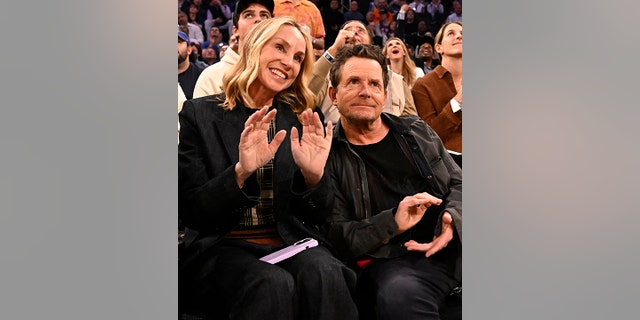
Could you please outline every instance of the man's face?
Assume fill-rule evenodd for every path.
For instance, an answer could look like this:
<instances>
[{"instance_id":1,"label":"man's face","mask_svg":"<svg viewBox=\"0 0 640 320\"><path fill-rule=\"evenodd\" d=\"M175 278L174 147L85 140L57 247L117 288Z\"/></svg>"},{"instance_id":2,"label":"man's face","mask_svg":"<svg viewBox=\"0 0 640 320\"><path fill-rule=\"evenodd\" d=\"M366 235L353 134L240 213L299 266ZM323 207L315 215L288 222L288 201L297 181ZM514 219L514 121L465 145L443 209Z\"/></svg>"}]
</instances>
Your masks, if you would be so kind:
<instances>
[{"instance_id":1,"label":"man's face","mask_svg":"<svg viewBox=\"0 0 640 320\"><path fill-rule=\"evenodd\" d=\"M213 40L218 41L218 39L221 39L221 33L218 27L212 27L210 31L210 39Z\"/></svg>"},{"instance_id":2,"label":"man's face","mask_svg":"<svg viewBox=\"0 0 640 320\"><path fill-rule=\"evenodd\" d=\"M354 11L358 11L358 2L356 1L351 1L350 6L350 10L356 12Z\"/></svg>"},{"instance_id":3,"label":"man's face","mask_svg":"<svg viewBox=\"0 0 640 320\"><path fill-rule=\"evenodd\" d=\"M382 68L378 62L372 59L359 57L350 57L342 67L340 80L336 87L329 86L329 94L333 102L333 104L337 106L342 118L346 121L355 125L369 123L379 118L384 106L387 96L384 86Z\"/></svg>"},{"instance_id":4,"label":"man's face","mask_svg":"<svg viewBox=\"0 0 640 320\"><path fill-rule=\"evenodd\" d=\"M183 12L179 12L178 15L178 24L181 25L186 25L188 23L188 19L185 13Z\"/></svg>"},{"instance_id":5,"label":"man's face","mask_svg":"<svg viewBox=\"0 0 640 320\"><path fill-rule=\"evenodd\" d=\"M420 58L431 58L433 55L433 48L430 43L425 43L420 46Z\"/></svg>"},{"instance_id":6,"label":"man's face","mask_svg":"<svg viewBox=\"0 0 640 320\"><path fill-rule=\"evenodd\" d=\"M427 30L427 25L425 21L422 20L418 23L417 28L418 32L423 33Z\"/></svg>"},{"instance_id":7,"label":"man's face","mask_svg":"<svg viewBox=\"0 0 640 320\"><path fill-rule=\"evenodd\" d=\"M364 25L360 22L356 21L352 21L348 23L342 28L345 30L351 31L354 33L353 42L350 44L371 44L371 40L368 32Z\"/></svg>"},{"instance_id":8,"label":"man's face","mask_svg":"<svg viewBox=\"0 0 640 320\"><path fill-rule=\"evenodd\" d=\"M252 30L255 25L263 20L267 19L272 17L268 10L265 6L259 4L253 3L239 14L238 25L233 27L233 34L237 36L239 40L242 40L249 31Z\"/></svg>"},{"instance_id":9,"label":"man's face","mask_svg":"<svg viewBox=\"0 0 640 320\"><path fill-rule=\"evenodd\" d=\"M208 59L213 60L218 58L216 52L213 48L204 48L202 52L202 56L204 59Z\"/></svg>"},{"instance_id":10,"label":"man's face","mask_svg":"<svg viewBox=\"0 0 640 320\"><path fill-rule=\"evenodd\" d=\"M186 60L187 60L192 51L191 48L186 41L179 39L178 42L178 65Z\"/></svg>"},{"instance_id":11,"label":"man's face","mask_svg":"<svg viewBox=\"0 0 640 320\"><path fill-rule=\"evenodd\" d=\"M457 15L461 15L461 13L462 11L460 2L456 1L455 0L452 4L453 10Z\"/></svg>"}]
</instances>

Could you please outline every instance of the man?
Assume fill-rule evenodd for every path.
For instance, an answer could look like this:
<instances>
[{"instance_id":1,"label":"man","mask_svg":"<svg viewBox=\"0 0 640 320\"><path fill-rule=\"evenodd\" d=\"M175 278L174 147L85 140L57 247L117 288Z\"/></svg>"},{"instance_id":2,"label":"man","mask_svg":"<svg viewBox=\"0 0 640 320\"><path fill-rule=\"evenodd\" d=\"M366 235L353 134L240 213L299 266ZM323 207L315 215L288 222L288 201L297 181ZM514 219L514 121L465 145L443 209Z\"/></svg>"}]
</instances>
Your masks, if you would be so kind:
<instances>
[{"instance_id":1,"label":"man","mask_svg":"<svg viewBox=\"0 0 640 320\"><path fill-rule=\"evenodd\" d=\"M424 72L425 75L432 71L435 67L439 65L439 60L434 58L434 52L433 48L434 44L434 39L431 37L424 37L425 42L419 46L419 59L416 59L416 66L420 67Z\"/></svg>"},{"instance_id":2,"label":"man","mask_svg":"<svg viewBox=\"0 0 640 320\"><path fill-rule=\"evenodd\" d=\"M204 37L202 31L199 27L192 23L188 22L188 17L186 13L182 11L178 11L178 27L186 27L188 30L188 34L191 38L191 42L200 45L204 42Z\"/></svg>"},{"instance_id":3,"label":"man","mask_svg":"<svg viewBox=\"0 0 640 320\"><path fill-rule=\"evenodd\" d=\"M387 93L388 73L384 57L378 47L367 45L344 46L338 53L331 69L329 94L338 107L341 116L334 132L328 168L334 183L335 201L330 221L324 228L328 238L345 260L362 268L362 280L372 284L378 319L439 319L439 307L449 292L461 282L462 192L461 169L453 160L434 131L416 116L396 116L382 112Z\"/></svg>"},{"instance_id":4,"label":"man","mask_svg":"<svg viewBox=\"0 0 640 320\"><path fill-rule=\"evenodd\" d=\"M221 47L223 45L227 43L223 41L223 35L220 30L217 26L213 26L212 28L211 26L209 33L209 38L202 45L202 49L217 46Z\"/></svg>"},{"instance_id":5,"label":"man","mask_svg":"<svg viewBox=\"0 0 640 320\"><path fill-rule=\"evenodd\" d=\"M230 45L219 62L210 66L205 69L197 80L193 94L195 98L206 96L222 92L222 79L226 72L239 62L239 54L242 47L242 42L246 35L255 25L263 20L273 17L274 4L273 0L239 0L236 5L233 17L232 38L236 39L229 41ZM232 41L237 41L237 49L231 46Z\"/></svg>"},{"instance_id":6,"label":"man","mask_svg":"<svg viewBox=\"0 0 640 320\"><path fill-rule=\"evenodd\" d=\"M274 11L273 10L274 17L287 16L292 16L296 21L304 26L308 27L310 35L312 36L312 42L314 49L324 50L325 46L325 29L322 15L318 8L314 3L309 0L276 0Z\"/></svg>"},{"instance_id":7,"label":"man","mask_svg":"<svg viewBox=\"0 0 640 320\"><path fill-rule=\"evenodd\" d=\"M358 1L352 0L350 3L350 10L344 13L344 21L357 20L364 22L366 22L366 20L362 12L359 11Z\"/></svg>"},{"instance_id":8,"label":"man","mask_svg":"<svg viewBox=\"0 0 640 320\"><path fill-rule=\"evenodd\" d=\"M380 22L381 18L381 11L387 12L390 9L386 0L378 0L375 9L373 10L374 14L374 22ZM389 14L384 18L388 20L388 22L393 22L394 20L393 15Z\"/></svg>"},{"instance_id":9,"label":"man","mask_svg":"<svg viewBox=\"0 0 640 320\"><path fill-rule=\"evenodd\" d=\"M336 123L339 121L340 115L334 101L328 95L327 88L331 85L329 81L329 72L335 55L340 48L346 45L363 44L372 44L372 35L367 29L366 25L360 21L347 21L341 28L335 42L325 52L322 57L315 62L313 76L310 81L309 86L312 91L316 93L316 101L324 115L326 121L330 121ZM405 114L417 114L416 108L411 94L411 90L400 75L392 73L389 88L389 93L385 102L385 111L398 115Z\"/></svg>"},{"instance_id":10,"label":"man","mask_svg":"<svg viewBox=\"0 0 640 320\"><path fill-rule=\"evenodd\" d=\"M189 45L189 36L182 31L178 31L178 81L184 92L186 99L192 99L195 85L198 78L202 71L202 69L191 63L189 58L191 55L193 50L191 45Z\"/></svg>"},{"instance_id":11,"label":"man","mask_svg":"<svg viewBox=\"0 0 640 320\"><path fill-rule=\"evenodd\" d=\"M452 1L452 11L453 11L447 18L445 22L462 22L462 6L460 2L456 0Z\"/></svg>"},{"instance_id":12,"label":"man","mask_svg":"<svg viewBox=\"0 0 640 320\"><path fill-rule=\"evenodd\" d=\"M207 15L206 19L204 22L204 28L205 32L215 26L223 29L227 28L227 23L231 16L231 10L225 1L224 5L221 0L212 0L209 4L206 15Z\"/></svg>"}]
</instances>

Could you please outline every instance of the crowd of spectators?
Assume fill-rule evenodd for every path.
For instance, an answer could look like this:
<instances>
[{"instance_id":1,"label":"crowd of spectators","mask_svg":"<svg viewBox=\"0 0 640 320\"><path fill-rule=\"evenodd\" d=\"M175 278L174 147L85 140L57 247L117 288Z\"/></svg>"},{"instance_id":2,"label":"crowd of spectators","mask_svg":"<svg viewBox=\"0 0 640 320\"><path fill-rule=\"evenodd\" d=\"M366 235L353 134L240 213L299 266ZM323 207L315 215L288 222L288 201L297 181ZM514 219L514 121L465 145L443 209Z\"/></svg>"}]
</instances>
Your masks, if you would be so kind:
<instances>
[{"instance_id":1,"label":"crowd of spectators","mask_svg":"<svg viewBox=\"0 0 640 320\"><path fill-rule=\"evenodd\" d=\"M362 21L374 35L372 43L382 47L390 38L397 37L403 41L417 66L423 66L420 55L420 47L426 42L432 43L435 35L444 22L462 21L462 0L375 0L371 1L359 0L297 0L293 12L306 12L319 11L322 20L318 22L309 18L308 25L314 39L314 46L317 58L334 42L340 27L345 21L356 20ZM192 63L203 68L220 60L232 36L232 17L235 6L235 0L179 0L178 5L178 23L182 30L189 35L191 44L194 45L190 59ZM292 0L282 0L281 3L286 3L293 9ZM434 63L438 63L439 58L436 52L433 56ZM311 3L316 8L307 8ZM315 12L306 15L312 16ZM275 16L280 15L276 11Z\"/></svg>"}]
</instances>

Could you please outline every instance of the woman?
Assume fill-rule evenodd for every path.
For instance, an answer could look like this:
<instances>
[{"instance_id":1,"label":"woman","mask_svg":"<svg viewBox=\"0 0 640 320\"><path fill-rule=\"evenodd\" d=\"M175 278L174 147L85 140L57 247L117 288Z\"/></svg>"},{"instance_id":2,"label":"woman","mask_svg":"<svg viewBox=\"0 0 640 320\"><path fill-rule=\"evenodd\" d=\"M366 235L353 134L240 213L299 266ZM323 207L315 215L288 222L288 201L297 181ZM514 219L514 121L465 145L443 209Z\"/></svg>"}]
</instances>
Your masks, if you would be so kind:
<instances>
[{"instance_id":1,"label":"woman","mask_svg":"<svg viewBox=\"0 0 640 320\"><path fill-rule=\"evenodd\" d=\"M443 25L436 35L434 49L441 57L441 64L432 71L416 81L412 89L413 98L415 102L418 115L436 131L458 165L462 166L462 22L451 22Z\"/></svg>"},{"instance_id":2,"label":"woman","mask_svg":"<svg viewBox=\"0 0 640 320\"><path fill-rule=\"evenodd\" d=\"M404 80L410 88L412 87L417 78L424 76L424 72L416 66L404 43L400 38L392 37L384 44L383 53L387 60L389 66L392 71L404 77Z\"/></svg>"},{"instance_id":3,"label":"woman","mask_svg":"<svg viewBox=\"0 0 640 320\"><path fill-rule=\"evenodd\" d=\"M230 319L356 319L358 314L349 292L355 287L355 273L334 257L324 245L311 248L276 264L263 263L259 258L307 237L315 237L321 244L326 242L315 226L325 222L333 204L330 179L323 173L332 138L332 126L328 124L326 131L318 114L312 112L314 96L307 86L314 60L310 36L290 16L263 20L246 36L239 61L223 78L223 93L186 101L180 114L179 175L179 215L186 228L184 242L179 253L179 298L182 308L189 302L213 317L222 309Z\"/></svg>"}]
</instances>

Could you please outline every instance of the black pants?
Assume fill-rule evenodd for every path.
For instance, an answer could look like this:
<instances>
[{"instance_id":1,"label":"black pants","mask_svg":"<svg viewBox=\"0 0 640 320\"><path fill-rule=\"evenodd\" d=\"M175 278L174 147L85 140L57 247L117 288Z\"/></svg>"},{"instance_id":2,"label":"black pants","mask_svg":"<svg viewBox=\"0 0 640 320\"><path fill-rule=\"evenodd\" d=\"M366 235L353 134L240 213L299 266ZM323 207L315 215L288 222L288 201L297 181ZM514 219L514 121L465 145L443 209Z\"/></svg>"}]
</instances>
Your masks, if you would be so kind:
<instances>
[{"instance_id":1,"label":"black pants","mask_svg":"<svg viewBox=\"0 0 640 320\"><path fill-rule=\"evenodd\" d=\"M262 320L277 319L358 319L357 309L351 297L355 290L356 274L333 256L325 247L320 246L306 250L293 257L274 265L260 261L258 258L272 250L271 246L259 246L270 250L253 250L249 247L236 246L231 242L216 245L210 249L191 267L179 277L182 300L188 299L191 305L195 305L207 315L228 314L228 319L258 319Z\"/></svg>"},{"instance_id":2,"label":"black pants","mask_svg":"<svg viewBox=\"0 0 640 320\"><path fill-rule=\"evenodd\" d=\"M459 281L455 279L448 265L434 259L425 258L423 254L408 254L400 257L384 260L377 260L365 269L366 279L372 282L371 285L375 293L375 301L377 312L377 319L381 320L390 319L401 319L405 320L418 319L440 319L439 306L441 306L452 289L458 285Z\"/></svg>"}]
</instances>

